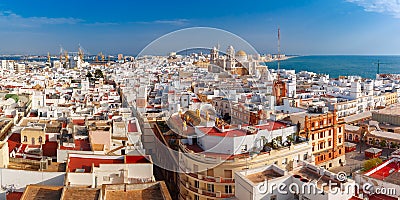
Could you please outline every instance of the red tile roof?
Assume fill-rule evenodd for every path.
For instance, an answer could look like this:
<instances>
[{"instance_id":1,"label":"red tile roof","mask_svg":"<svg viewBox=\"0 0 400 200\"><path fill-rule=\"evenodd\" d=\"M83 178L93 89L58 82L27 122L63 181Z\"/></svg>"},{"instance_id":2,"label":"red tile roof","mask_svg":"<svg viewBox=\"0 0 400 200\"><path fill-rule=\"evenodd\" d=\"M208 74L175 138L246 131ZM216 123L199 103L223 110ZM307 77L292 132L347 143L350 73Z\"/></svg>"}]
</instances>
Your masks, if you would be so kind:
<instances>
[{"instance_id":1,"label":"red tile roof","mask_svg":"<svg viewBox=\"0 0 400 200\"><path fill-rule=\"evenodd\" d=\"M69 160L68 164L68 168L69 172L75 172L77 168L78 169L84 169L86 173L91 171L93 163L95 167L99 167L100 164L120 164L124 163L124 162L123 158L119 159L107 159L105 156L104 159L96 158L90 158L74 157L70 157Z\"/></svg>"},{"instance_id":2,"label":"red tile roof","mask_svg":"<svg viewBox=\"0 0 400 200\"><path fill-rule=\"evenodd\" d=\"M396 173L400 168L400 163L395 161L391 162L389 160L378 166L384 165L383 166L383 167L370 175L369 176L376 179L380 179L382 180L390 175L390 170L394 170ZM374 168L369 171L369 172L375 169L376 168Z\"/></svg>"},{"instance_id":3,"label":"red tile roof","mask_svg":"<svg viewBox=\"0 0 400 200\"><path fill-rule=\"evenodd\" d=\"M242 130L237 130L239 129L233 130L227 130L223 132L220 132L217 128L213 127L202 127L198 129L203 132L205 134L213 136L226 137L235 137L244 136L246 135L246 131Z\"/></svg>"},{"instance_id":4,"label":"red tile roof","mask_svg":"<svg viewBox=\"0 0 400 200\"><path fill-rule=\"evenodd\" d=\"M195 103L198 103L202 101L198 100L200 99L194 98L191 100Z\"/></svg>"},{"instance_id":5,"label":"red tile roof","mask_svg":"<svg viewBox=\"0 0 400 200\"><path fill-rule=\"evenodd\" d=\"M60 145L60 149L65 150L70 150L87 151L91 151L91 147L88 139L75 139L74 141L75 147L61 146Z\"/></svg>"},{"instance_id":6,"label":"red tile roof","mask_svg":"<svg viewBox=\"0 0 400 200\"><path fill-rule=\"evenodd\" d=\"M57 154L58 142L52 141L53 142L48 141L47 140L43 146L42 144L43 156L53 157L57 156Z\"/></svg>"},{"instance_id":7,"label":"red tile roof","mask_svg":"<svg viewBox=\"0 0 400 200\"><path fill-rule=\"evenodd\" d=\"M75 172L77 168L78 169L84 169L86 173L91 172L93 164L95 167L99 167L100 164L120 164L127 163L125 164L146 163L152 163L144 156L104 156L86 155L82 155L82 157L79 157L75 155L69 157L68 164L68 171L71 172Z\"/></svg>"},{"instance_id":8,"label":"red tile roof","mask_svg":"<svg viewBox=\"0 0 400 200\"><path fill-rule=\"evenodd\" d=\"M81 125L81 126L85 125L85 119L74 119L73 118L72 123L76 125Z\"/></svg>"},{"instance_id":9,"label":"red tile roof","mask_svg":"<svg viewBox=\"0 0 400 200\"><path fill-rule=\"evenodd\" d=\"M19 148L20 145L21 135L16 133L13 133L8 139L7 141L9 149L9 153L10 153L14 150L18 150L16 149Z\"/></svg>"},{"instance_id":10,"label":"red tile roof","mask_svg":"<svg viewBox=\"0 0 400 200\"><path fill-rule=\"evenodd\" d=\"M138 163L151 163L146 156L136 156L129 155L125 156L125 163L129 164Z\"/></svg>"},{"instance_id":11,"label":"red tile roof","mask_svg":"<svg viewBox=\"0 0 400 200\"><path fill-rule=\"evenodd\" d=\"M21 141L21 135L17 133L13 133L8 139L9 140L20 143Z\"/></svg>"},{"instance_id":12,"label":"red tile roof","mask_svg":"<svg viewBox=\"0 0 400 200\"><path fill-rule=\"evenodd\" d=\"M23 192L11 192L6 195L6 200L20 200L23 194Z\"/></svg>"},{"instance_id":13,"label":"red tile roof","mask_svg":"<svg viewBox=\"0 0 400 200\"><path fill-rule=\"evenodd\" d=\"M280 129L285 127L288 126L284 123L276 121L269 121L265 124L264 124L256 126L256 128L258 128L262 130L266 130L270 131Z\"/></svg>"},{"instance_id":14,"label":"red tile roof","mask_svg":"<svg viewBox=\"0 0 400 200\"><path fill-rule=\"evenodd\" d=\"M369 200L396 200L399 198L391 197L386 195L380 194L374 194L370 196L369 195Z\"/></svg>"},{"instance_id":15,"label":"red tile roof","mask_svg":"<svg viewBox=\"0 0 400 200\"><path fill-rule=\"evenodd\" d=\"M199 130L208 135L224 137L236 137L243 136L247 135L247 132L244 130L243 129L239 130L240 129L227 130L223 132L222 132L218 129L215 127L200 127ZM257 128L263 130L267 130L269 131L276 130L287 127L287 124L281 122L275 121L270 121L265 124L261 125L254 126Z\"/></svg>"}]
</instances>

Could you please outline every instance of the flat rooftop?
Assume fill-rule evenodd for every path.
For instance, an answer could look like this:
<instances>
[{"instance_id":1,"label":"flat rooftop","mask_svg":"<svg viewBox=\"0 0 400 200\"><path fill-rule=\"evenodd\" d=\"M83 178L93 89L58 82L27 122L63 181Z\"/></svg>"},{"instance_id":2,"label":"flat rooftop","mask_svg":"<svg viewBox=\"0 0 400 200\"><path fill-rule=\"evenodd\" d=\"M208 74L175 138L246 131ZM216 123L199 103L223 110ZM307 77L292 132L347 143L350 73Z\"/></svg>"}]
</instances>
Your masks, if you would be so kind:
<instances>
[{"instance_id":1,"label":"flat rooftop","mask_svg":"<svg viewBox=\"0 0 400 200\"><path fill-rule=\"evenodd\" d=\"M383 109L378 110L376 111L372 111L372 113L383 114L387 115L400 116L400 104L395 104L390 106L389 106Z\"/></svg>"},{"instance_id":2,"label":"flat rooftop","mask_svg":"<svg viewBox=\"0 0 400 200\"><path fill-rule=\"evenodd\" d=\"M256 134L258 129L259 130L266 130L271 131L280 129L288 127L290 127L291 126L287 124L282 122L276 121L269 121L266 123L261 125L251 126L243 126L243 128L239 129L229 129L222 132L221 129L214 127L200 127L199 130L203 132L205 134L213 136L228 137L238 137L247 135L252 134ZM249 131L254 129L254 132L249 132Z\"/></svg>"},{"instance_id":3,"label":"flat rooftop","mask_svg":"<svg viewBox=\"0 0 400 200\"><path fill-rule=\"evenodd\" d=\"M164 182L162 181L160 182L140 184L125 184L107 185L103 185L102 190L104 195L104 199L111 200L131 199L140 200L172 200L172 199Z\"/></svg>"},{"instance_id":4,"label":"flat rooftop","mask_svg":"<svg viewBox=\"0 0 400 200\"><path fill-rule=\"evenodd\" d=\"M35 185L28 185L25 190L21 198L21 200L45 200L56 199L60 199L63 188L62 186L53 186Z\"/></svg>"},{"instance_id":5,"label":"flat rooftop","mask_svg":"<svg viewBox=\"0 0 400 200\"><path fill-rule=\"evenodd\" d=\"M379 131L373 130L375 131L371 131L370 134L376 137L388 139L400 140L400 134L398 133L389 132L383 131Z\"/></svg>"},{"instance_id":6,"label":"flat rooftop","mask_svg":"<svg viewBox=\"0 0 400 200\"><path fill-rule=\"evenodd\" d=\"M67 172L76 172L80 170L85 170L81 172L83 172L88 173L92 171L92 166L97 167L99 167L101 163L102 164L130 164L147 163L151 163L150 158L151 157L145 156L135 156L131 155L121 156L112 156L92 155L88 155L70 154L68 159L67 166Z\"/></svg>"},{"instance_id":7,"label":"flat rooftop","mask_svg":"<svg viewBox=\"0 0 400 200\"><path fill-rule=\"evenodd\" d=\"M84 139L74 139L74 147L66 146L61 145L60 148L62 150L70 150L87 151L91 151L92 149L90 145L89 139L88 138Z\"/></svg>"},{"instance_id":8,"label":"flat rooftop","mask_svg":"<svg viewBox=\"0 0 400 200\"><path fill-rule=\"evenodd\" d=\"M71 187L65 187L63 191L62 195L60 199L65 200L98 200L100 195L100 189L90 188Z\"/></svg>"},{"instance_id":9,"label":"flat rooftop","mask_svg":"<svg viewBox=\"0 0 400 200\"><path fill-rule=\"evenodd\" d=\"M269 180L277 178L284 176L280 174L275 171L276 170L270 169L268 169L261 172L256 173L245 176L251 181L256 184L262 182L266 181L264 180Z\"/></svg>"},{"instance_id":10,"label":"flat rooftop","mask_svg":"<svg viewBox=\"0 0 400 200\"><path fill-rule=\"evenodd\" d=\"M310 168L306 167L302 167L302 168L298 170L293 172L293 174L298 175L299 175L303 178L308 180L309 181L317 181L316 183L318 187L320 187L324 186L324 188L322 188L326 191L329 191L329 184L332 183L336 183L336 185L332 185L332 187L339 187L340 183L338 180L330 178L330 177L325 175L321 175L316 171Z\"/></svg>"},{"instance_id":11,"label":"flat rooftop","mask_svg":"<svg viewBox=\"0 0 400 200\"><path fill-rule=\"evenodd\" d=\"M382 180L396 184L400 185L400 171L399 173L400 167L400 162L395 159L391 158L393 159L388 160L374 168L365 173L365 177L366 176L380 180Z\"/></svg>"}]
</instances>

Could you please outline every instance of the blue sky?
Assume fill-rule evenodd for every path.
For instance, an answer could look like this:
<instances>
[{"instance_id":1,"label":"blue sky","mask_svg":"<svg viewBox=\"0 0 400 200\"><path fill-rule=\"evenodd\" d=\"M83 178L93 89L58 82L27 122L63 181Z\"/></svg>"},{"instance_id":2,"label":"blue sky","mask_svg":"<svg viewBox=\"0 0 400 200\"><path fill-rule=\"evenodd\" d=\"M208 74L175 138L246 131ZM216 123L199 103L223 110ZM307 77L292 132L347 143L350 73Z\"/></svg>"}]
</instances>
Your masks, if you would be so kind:
<instances>
[{"instance_id":1,"label":"blue sky","mask_svg":"<svg viewBox=\"0 0 400 200\"><path fill-rule=\"evenodd\" d=\"M76 51L79 44L89 53L97 53L101 51L110 54L122 53L135 55L152 41L163 35L180 29L199 26L219 28L233 33L243 38L255 47L257 51L263 53L276 53L276 34L278 26L281 28L282 48L283 53L304 55L317 54L362 54L375 55L400 54L400 5L399 0L284 0L272 1L268 0L242 1L237 0L223 1L121 1L70 0L63 2L47 0L1 0L0 5L0 53L35 54L43 54L49 51L54 54L59 52L60 46L70 51Z\"/></svg>"}]
</instances>

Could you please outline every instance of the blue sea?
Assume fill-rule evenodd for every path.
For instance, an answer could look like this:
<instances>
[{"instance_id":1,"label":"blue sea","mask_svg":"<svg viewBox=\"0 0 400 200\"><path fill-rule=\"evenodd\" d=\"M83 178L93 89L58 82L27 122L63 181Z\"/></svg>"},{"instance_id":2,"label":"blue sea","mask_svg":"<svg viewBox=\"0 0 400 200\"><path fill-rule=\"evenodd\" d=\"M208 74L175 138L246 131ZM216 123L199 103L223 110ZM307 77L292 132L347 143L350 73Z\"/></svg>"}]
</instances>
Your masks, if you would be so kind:
<instances>
[{"instance_id":1,"label":"blue sea","mask_svg":"<svg viewBox=\"0 0 400 200\"><path fill-rule=\"evenodd\" d=\"M287 60L280 61L280 65L281 69L293 69L297 72L302 71L309 71L317 73L328 74L333 78L341 76L357 75L366 78L375 78L377 71L377 62L380 61L380 73L385 73L400 74L400 56L298 56L300 57L291 58ZM269 62L265 64L272 69L277 69L277 62Z\"/></svg>"}]
</instances>

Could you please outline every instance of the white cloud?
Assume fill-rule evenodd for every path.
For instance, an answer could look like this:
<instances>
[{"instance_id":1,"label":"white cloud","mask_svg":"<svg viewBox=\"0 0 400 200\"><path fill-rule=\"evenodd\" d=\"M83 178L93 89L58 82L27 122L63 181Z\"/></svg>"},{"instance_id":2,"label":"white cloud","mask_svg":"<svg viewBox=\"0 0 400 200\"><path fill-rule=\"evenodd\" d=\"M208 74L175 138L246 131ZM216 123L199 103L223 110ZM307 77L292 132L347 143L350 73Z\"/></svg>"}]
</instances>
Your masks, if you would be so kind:
<instances>
[{"instance_id":1,"label":"white cloud","mask_svg":"<svg viewBox=\"0 0 400 200\"><path fill-rule=\"evenodd\" d=\"M0 11L0 26L5 27L29 28L45 25L69 24L83 24L91 26L109 26L120 25L119 23L111 22L98 22L88 23L81 19L75 18L61 18L39 17L24 17L15 13L11 11ZM176 19L172 20L159 20L149 21L131 22L129 23L150 24L162 24L176 26L182 26L188 24L190 20L184 19Z\"/></svg>"},{"instance_id":2,"label":"white cloud","mask_svg":"<svg viewBox=\"0 0 400 200\"><path fill-rule=\"evenodd\" d=\"M187 19L177 19L175 20L158 20L152 21L138 22L136 23L145 24L163 24L177 26L181 26L185 25L189 23L189 20Z\"/></svg>"},{"instance_id":3,"label":"white cloud","mask_svg":"<svg viewBox=\"0 0 400 200\"><path fill-rule=\"evenodd\" d=\"M81 22L84 20L73 18L60 18L38 17L24 17L20 15L16 14L11 11L0 11L0 25L4 26L21 27L35 27L43 25L47 25L66 24L76 24Z\"/></svg>"},{"instance_id":4,"label":"white cloud","mask_svg":"<svg viewBox=\"0 0 400 200\"><path fill-rule=\"evenodd\" d=\"M364 8L364 10L368 12L372 12L383 13L391 15L396 18L400 18L400 0L345 0L348 2L353 3Z\"/></svg>"}]
</instances>

